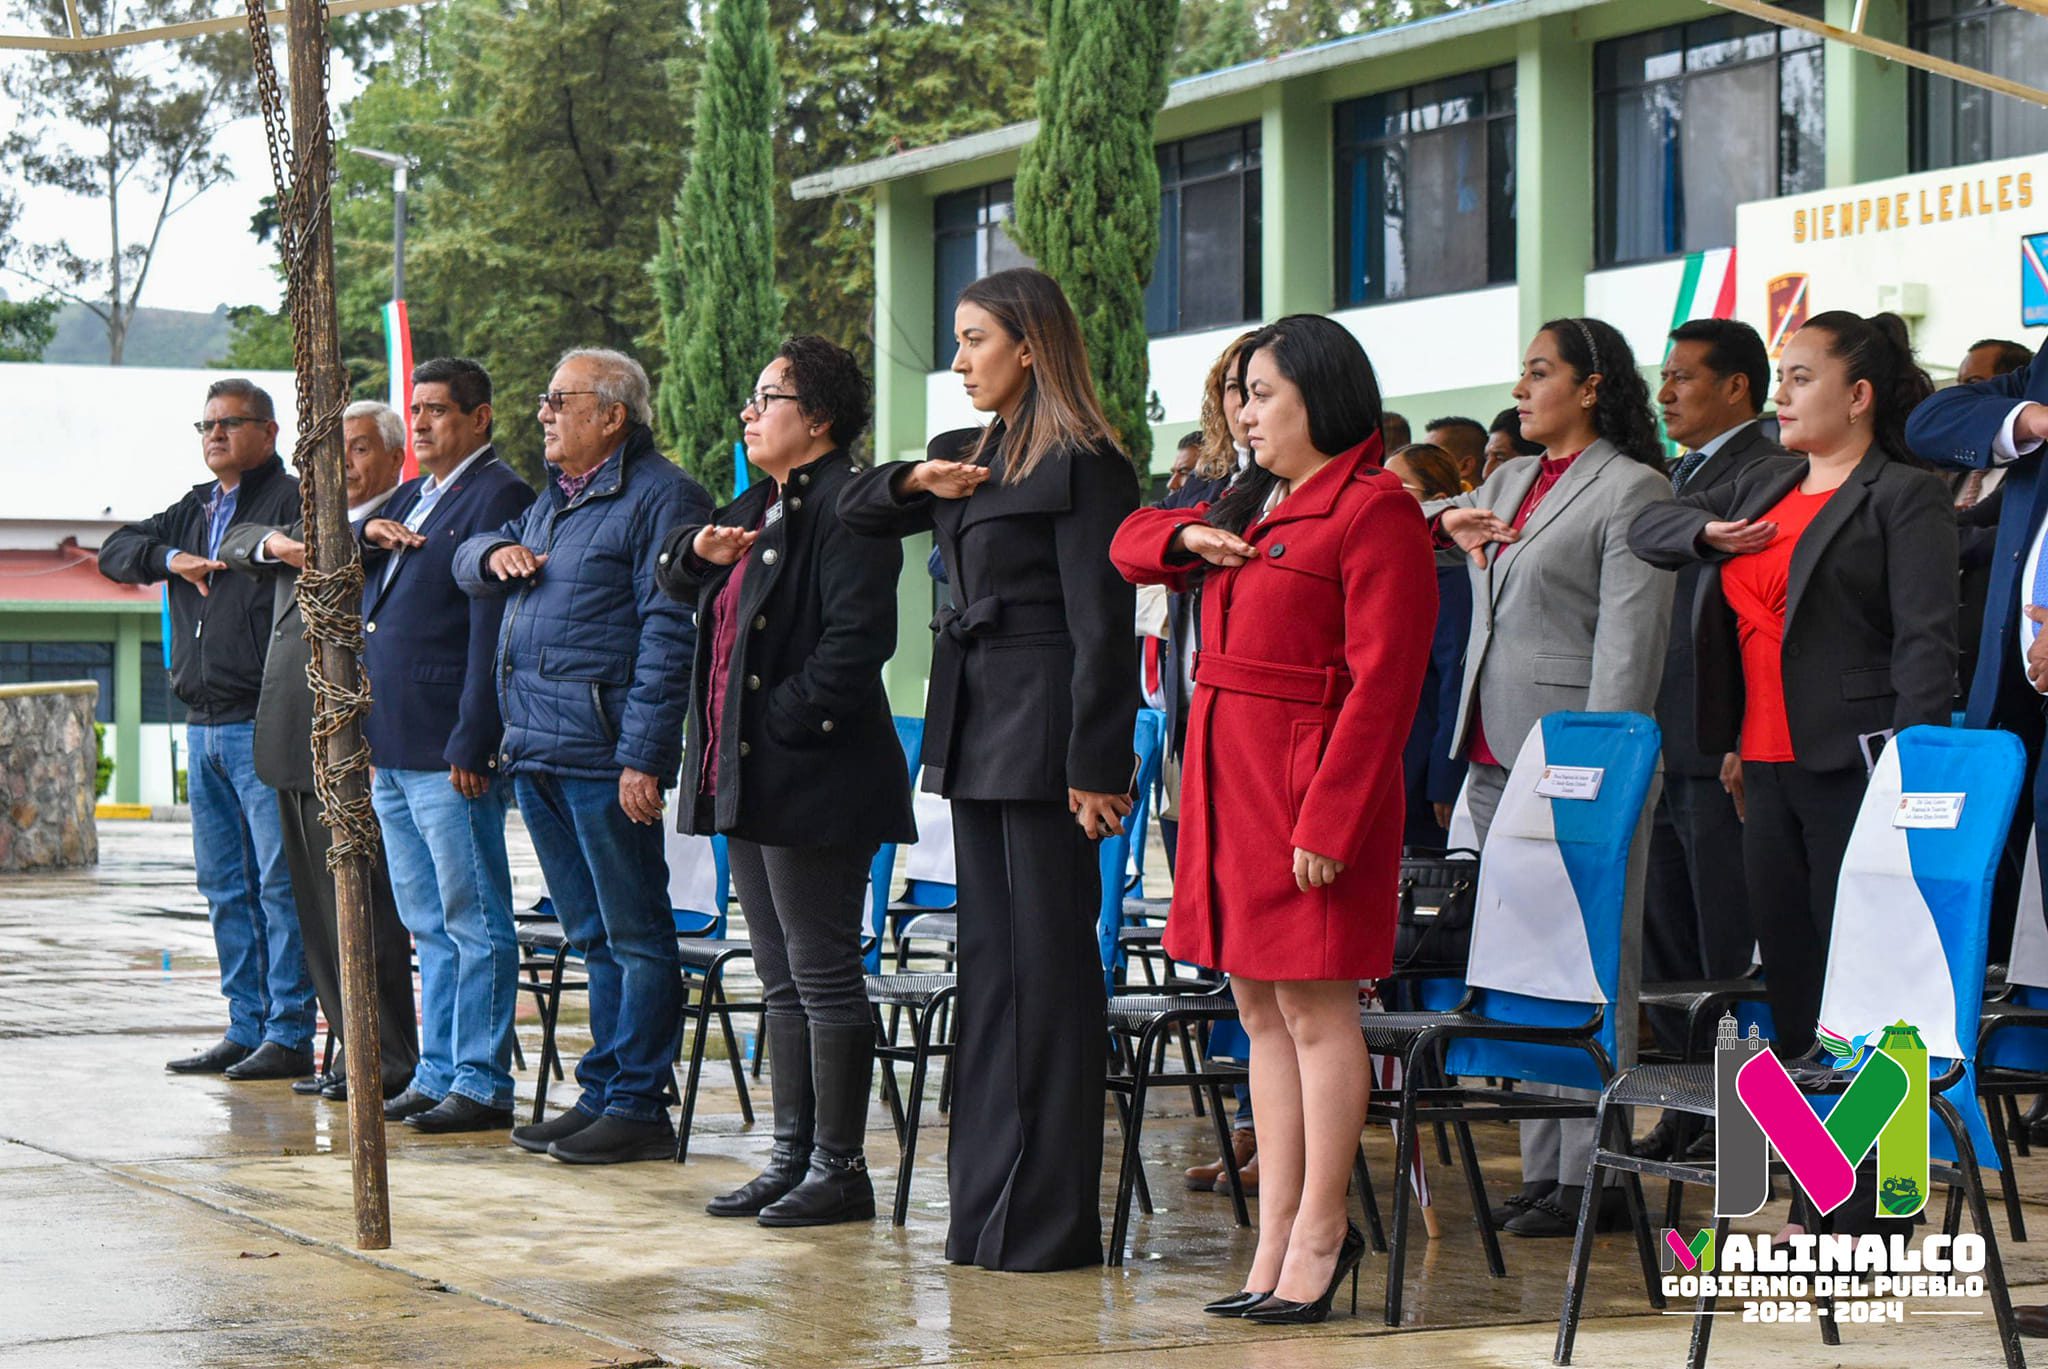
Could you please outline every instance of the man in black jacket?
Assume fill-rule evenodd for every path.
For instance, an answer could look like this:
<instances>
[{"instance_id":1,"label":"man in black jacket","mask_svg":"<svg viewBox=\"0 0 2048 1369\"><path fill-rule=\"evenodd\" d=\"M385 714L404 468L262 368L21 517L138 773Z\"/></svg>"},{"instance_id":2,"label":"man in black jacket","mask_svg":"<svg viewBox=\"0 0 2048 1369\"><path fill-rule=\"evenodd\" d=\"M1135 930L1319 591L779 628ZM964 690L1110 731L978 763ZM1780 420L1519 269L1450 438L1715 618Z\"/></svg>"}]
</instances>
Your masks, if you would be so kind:
<instances>
[{"instance_id":1,"label":"man in black jacket","mask_svg":"<svg viewBox=\"0 0 2048 1369\"><path fill-rule=\"evenodd\" d=\"M300 514L300 488L275 451L278 428L270 395L247 380L230 377L210 385L199 430L204 458L213 475L166 511L110 534L98 555L101 574L125 584L167 583L172 626L172 685L188 712L188 767L197 884L208 903L230 1020L222 1040L202 1053L167 1064L174 1073L225 1073L234 1080L297 1077L311 1073L315 1013L275 796L257 775L253 755L254 723L271 629L271 587L257 579L224 575L218 547L231 526L251 522L289 526Z\"/></svg>"},{"instance_id":2,"label":"man in black jacket","mask_svg":"<svg viewBox=\"0 0 2048 1369\"><path fill-rule=\"evenodd\" d=\"M320 816L311 743L314 699L307 672L312 656L296 594L296 580L308 557L301 522L277 528L257 520L239 524L224 535L217 553L232 572L264 578L273 588L273 624L254 730L254 758L258 777L275 791L307 965L334 1044L340 1044L343 1017L338 919L334 880L326 861L333 837ZM413 987L411 941L397 911L382 851L371 863L369 889L384 1097L394 1096L410 1079L419 1054ZM359 400L345 409L343 423L345 488L352 524L381 510L396 488L405 453L405 427L388 404ZM292 1084L294 1092L346 1099L345 1052L336 1053L332 1070Z\"/></svg>"},{"instance_id":3,"label":"man in black jacket","mask_svg":"<svg viewBox=\"0 0 2048 1369\"><path fill-rule=\"evenodd\" d=\"M1700 569L1695 565L1679 572L1673 622L1656 712L1662 735L1665 784L1654 814L1645 906L1643 983L1713 980L1738 977L1750 964L1755 937L1748 919L1739 795L1739 760L1724 756L1705 754L1695 742L1696 667L1691 622ZM1695 494L1720 486L1763 457L1787 455L1757 422L1769 382L1769 353L1753 328L1734 320L1698 319L1674 329L1658 395L1667 434L1685 450L1672 469L1674 494ZM1642 1145L1663 1158L1672 1158L1690 1142L1688 1119L1668 1113ZM1667 1050L1683 1047L1684 1020L1676 1012L1652 1012L1651 1027Z\"/></svg>"}]
</instances>

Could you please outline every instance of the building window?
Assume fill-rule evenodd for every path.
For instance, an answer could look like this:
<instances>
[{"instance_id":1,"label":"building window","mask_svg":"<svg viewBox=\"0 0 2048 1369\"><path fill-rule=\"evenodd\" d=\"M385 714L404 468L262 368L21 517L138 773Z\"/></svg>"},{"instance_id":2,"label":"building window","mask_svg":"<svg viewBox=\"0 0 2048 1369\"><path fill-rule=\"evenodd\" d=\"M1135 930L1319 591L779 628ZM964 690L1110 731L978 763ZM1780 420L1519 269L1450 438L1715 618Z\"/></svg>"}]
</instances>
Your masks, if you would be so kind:
<instances>
[{"instance_id":1,"label":"building window","mask_svg":"<svg viewBox=\"0 0 2048 1369\"><path fill-rule=\"evenodd\" d=\"M161 643L145 640L141 645L140 676L140 722L144 724L183 724L188 719L185 707L172 691L169 673L164 664Z\"/></svg>"},{"instance_id":2,"label":"building window","mask_svg":"<svg viewBox=\"0 0 2048 1369\"><path fill-rule=\"evenodd\" d=\"M1927 171L2038 152L2048 145L2048 110L1947 78L1915 70L1910 73L1911 164L1914 171ZM1993 0L1914 0L1909 11L1909 44L1916 49L1982 71L2034 85L2048 63L2048 22Z\"/></svg>"},{"instance_id":3,"label":"building window","mask_svg":"<svg viewBox=\"0 0 2048 1369\"><path fill-rule=\"evenodd\" d=\"M1819 189L1824 183L1823 41L1816 35L1733 14L1602 42L1595 48L1597 261L1607 267L1734 244L1736 206L1745 202ZM1793 0L1785 9L1819 17L1821 0Z\"/></svg>"},{"instance_id":4,"label":"building window","mask_svg":"<svg viewBox=\"0 0 2048 1369\"><path fill-rule=\"evenodd\" d=\"M1260 126L1251 124L1158 147L1156 152L1161 182L1160 246L1145 297L1147 331L1156 335L1242 323L1261 315L1261 217Z\"/></svg>"},{"instance_id":5,"label":"building window","mask_svg":"<svg viewBox=\"0 0 2048 1369\"><path fill-rule=\"evenodd\" d=\"M954 312L960 293L972 282L995 271L1034 264L1012 240L1005 225L1013 218L1013 184L1006 181L937 197L934 202L935 262L934 370L948 367L955 353Z\"/></svg>"},{"instance_id":6,"label":"building window","mask_svg":"<svg viewBox=\"0 0 2048 1369\"><path fill-rule=\"evenodd\" d=\"M1347 102L1336 107L1337 277L1339 306L1447 293L1515 279L1514 171L1514 67L1501 67Z\"/></svg>"},{"instance_id":7,"label":"building window","mask_svg":"<svg viewBox=\"0 0 2048 1369\"><path fill-rule=\"evenodd\" d=\"M110 724L114 721L114 644L105 642L0 642L0 684L93 680L100 685L95 715L98 722Z\"/></svg>"}]
</instances>

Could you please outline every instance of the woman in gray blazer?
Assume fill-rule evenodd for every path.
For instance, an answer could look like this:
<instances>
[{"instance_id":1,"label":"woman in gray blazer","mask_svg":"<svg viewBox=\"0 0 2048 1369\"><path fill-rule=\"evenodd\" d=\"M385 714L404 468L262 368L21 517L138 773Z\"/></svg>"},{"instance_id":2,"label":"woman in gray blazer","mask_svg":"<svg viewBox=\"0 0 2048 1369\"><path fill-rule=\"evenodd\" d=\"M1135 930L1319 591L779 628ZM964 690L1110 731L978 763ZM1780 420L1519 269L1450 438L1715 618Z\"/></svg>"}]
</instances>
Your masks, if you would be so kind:
<instances>
[{"instance_id":1,"label":"woman in gray blazer","mask_svg":"<svg viewBox=\"0 0 2048 1369\"><path fill-rule=\"evenodd\" d=\"M1673 599L1673 576L1639 560L1629 549L1627 532L1638 511L1671 493L1644 381L1625 339L1598 318L1563 318L1546 323L1529 344L1514 395L1523 438L1543 444L1543 455L1506 461L1475 490L1427 505L1441 543L1456 544L1470 559L1474 607L1453 754L1468 760L1467 802L1482 846L1516 755L1540 717L1559 710L1652 712L1659 688ZM1522 1237L1572 1235L1595 1135L1593 1120L1522 1122L1523 1188L1493 1214L1497 1224ZM1617 1066L1633 1061L1642 886L1653 791L1631 852L1616 1028ZM1528 1085L1529 1091L1560 1096L1593 1096L1544 1085ZM1603 1221L1620 1216L1602 1206Z\"/></svg>"}]
</instances>

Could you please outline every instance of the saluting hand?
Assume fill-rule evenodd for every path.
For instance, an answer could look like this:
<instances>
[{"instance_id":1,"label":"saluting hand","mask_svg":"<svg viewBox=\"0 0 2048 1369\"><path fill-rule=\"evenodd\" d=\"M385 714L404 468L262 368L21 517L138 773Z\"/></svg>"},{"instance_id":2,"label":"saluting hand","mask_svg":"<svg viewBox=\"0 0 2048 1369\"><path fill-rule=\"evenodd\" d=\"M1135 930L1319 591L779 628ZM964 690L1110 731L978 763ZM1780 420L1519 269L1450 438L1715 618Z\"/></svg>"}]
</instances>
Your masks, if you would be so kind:
<instances>
[{"instance_id":1,"label":"saluting hand","mask_svg":"<svg viewBox=\"0 0 2048 1369\"><path fill-rule=\"evenodd\" d=\"M701 560L712 565L731 565L738 561L758 538L759 532L732 526L706 525L696 535L692 543L692 553Z\"/></svg>"},{"instance_id":2,"label":"saluting hand","mask_svg":"<svg viewBox=\"0 0 2048 1369\"><path fill-rule=\"evenodd\" d=\"M1467 508L1453 508L1445 511L1440 518L1440 527L1469 557L1476 567L1483 569L1487 566L1486 548L1493 543L1509 544L1518 540L1521 533L1489 509Z\"/></svg>"},{"instance_id":3,"label":"saluting hand","mask_svg":"<svg viewBox=\"0 0 2048 1369\"><path fill-rule=\"evenodd\" d=\"M488 568L499 580L536 577L549 558L547 554L534 552L523 545L514 544L498 548L488 558Z\"/></svg>"},{"instance_id":4,"label":"saluting hand","mask_svg":"<svg viewBox=\"0 0 2048 1369\"><path fill-rule=\"evenodd\" d=\"M225 562L178 550L168 563L170 572L187 580L203 597L209 593L208 578L212 573L229 569Z\"/></svg>"},{"instance_id":5,"label":"saluting hand","mask_svg":"<svg viewBox=\"0 0 2048 1369\"><path fill-rule=\"evenodd\" d=\"M1213 565L1226 568L1240 566L1257 557L1257 550L1242 538L1221 528L1202 523L1191 523L1182 526L1174 539L1179 548Z\"/></svg>"},{"instance_id":6,"label":"saluting hand","mask_svg":"<svg viewBox=\"0 0 2048 1369\"><path fill-rule=\"evenodd\" d=\"M373 518L364 525L363 539L374 546L393 551L403 548L416 548L425 545L427 540L423 535L409 528L402 521L386 518Z\"/></svg>"},{"instance_id":7,"label":"saluting hand","mask_svg":"<svg viewBox=\"0 0 2048 1369\"><path fill-rule=\"evenodd\" d=\"M308 549L304 542L290 537L281 532L274 532L267 537L263 545L268 554L280 562L302 571L306 568Z\"/></svg>"},{"instance_id":8,"label":"saluting hand","mask_svg":"<svg viewBox=\"0 0 2048 1369\"><path fill-rule=\"evenodd\" d=\"M1744 520L1708 522L1700 533L1698 539L1709 547L1731 555L1751 554L1765 550L1777 535L1778 525L1773 522L1755 522Z\"/></svg>"},{"instance_id":9,"label":"saluting hand","mask_svg":"<svg viewBox=\"0 0 2048 1369\"><path fill-rule=\"evenodd\" d=\"M967 462L928 460L914 465L904 480L905 492L925 492L939 498L952 499L968 497L990 478L990 468Z\"/></svg>"}]
</instances>

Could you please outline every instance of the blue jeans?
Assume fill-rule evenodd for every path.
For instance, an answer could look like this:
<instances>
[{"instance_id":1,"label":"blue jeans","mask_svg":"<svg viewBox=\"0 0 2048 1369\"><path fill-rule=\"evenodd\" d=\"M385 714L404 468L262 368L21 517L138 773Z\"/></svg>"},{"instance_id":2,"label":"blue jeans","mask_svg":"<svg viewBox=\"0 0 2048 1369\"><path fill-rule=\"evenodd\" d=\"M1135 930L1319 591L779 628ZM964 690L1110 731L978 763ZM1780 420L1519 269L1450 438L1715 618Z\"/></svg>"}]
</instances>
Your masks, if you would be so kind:
<instances>
[{"instance_id":1,"label":"blue jeans","mask_svg":"<svg viewBox=\"0 0 2048 1369\"><path fill-rule=\"evenodd\" d=\"M664 1116L682 1004L682 988L661 828L632 822L619 805L618 783L541 774L516 777L517 798L565 937L586 960L592 1047L578 1062L579 1112L650 1122Z\"/></svg>"},{"instance_id":2,"label":"blue jeans","mask_svg":"<svg viewBox=\"0 0 2048 1369\"><path fill-rule=\"evenodd\" d=\"M303 953L297 910L286 861L276 794L257 777L253 756L254 722L188 726L188 776L197 887L207 902L230 1019L225 1039L251 1050L268 1041L298 1051L311 1051L316 1021L315 997Z\"/></svg>"},{"instance_id":3,"label":"blue jeans","mask_svg":"<svg viewBox=\"0 0 2048 1369\"><path fill-rule=\"evenodd\" d=\"M372 790L399 917L413 937L419 960L421 985L420 1057L410 1085L416 1092L439 1100L452 1092L490 1107L509 1108L513 1100L513 1081L509 1070L518 962L505 834L509 784L497 780L480 799L467 799L452 787L448 771L377 769Z\"/></svg>"}]
</instances>

